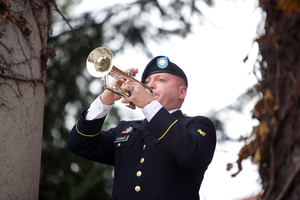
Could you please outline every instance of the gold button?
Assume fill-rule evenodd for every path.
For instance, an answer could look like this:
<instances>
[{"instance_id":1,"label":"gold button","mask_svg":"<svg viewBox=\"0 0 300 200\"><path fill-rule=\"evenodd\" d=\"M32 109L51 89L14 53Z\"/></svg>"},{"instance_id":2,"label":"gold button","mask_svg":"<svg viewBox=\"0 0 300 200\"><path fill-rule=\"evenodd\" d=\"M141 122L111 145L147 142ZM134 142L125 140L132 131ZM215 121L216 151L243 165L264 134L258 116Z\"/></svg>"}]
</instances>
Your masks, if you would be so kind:
<instances>
[{"instance_id":1,"label":"gold button","mask_svg":"<svg viewBox=\"0 0 300 200\"><path fill-rule=\"evenodd\" d=\"M141 188L140 186L136 186L135 189L136 192L138 192L142 189Z\"/></svg>"},{"instance_id":2,"label":"gold button","mask_svg":"<svg viewBox=\"0 0 300 200\"><path fill-rule=\"evenodd\" d=\"M119 143L118 142L117 147L120 147L121 145L121 143Z\"/></svg>"},{"instance_id":3,"label":"gold button","mask_svg":"<svg viewBox=\"0 0 300 200\"><path fill-rule=\"evenodd\" d=\"M146 159L142 158L140 159L140 163L144 163L144 160Z\"/></svg>"},{"instance_id":4,"label":"gold button","mask_svg":"<svg viewBox=\"0 0 300 200\"><path fill-rule=\"evenodd\" d=\"M137 177L139 177L143 174L141 173L143 172L139 171L136 173Z\"/></svg>"},{"instance_id":5,"label":"gold button","mask_svg":"<svg viewBox=\"0 0 300 200\"><path fill-rule=\"evenodd\" d=\"M144 151L146 147L146 144L144 144L143 149Z\"/></svg>"}]
</instances>

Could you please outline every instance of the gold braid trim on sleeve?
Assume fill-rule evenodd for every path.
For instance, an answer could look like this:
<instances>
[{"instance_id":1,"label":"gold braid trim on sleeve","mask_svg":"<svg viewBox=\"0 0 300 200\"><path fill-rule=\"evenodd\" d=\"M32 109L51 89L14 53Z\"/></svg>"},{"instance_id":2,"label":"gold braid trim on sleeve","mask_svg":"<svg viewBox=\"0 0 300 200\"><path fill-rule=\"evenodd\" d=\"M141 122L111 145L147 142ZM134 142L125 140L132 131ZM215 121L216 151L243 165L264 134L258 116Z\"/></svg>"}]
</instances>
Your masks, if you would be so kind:
<instances>
[{"instance_id":1,"label":"gold braid trim on sleeve","mask_svg":"<svg viewBox=\"0 0 300 200\"><path fill-rule=\"evenodd\" d=\"M158 140L158 141L162 139L170 129L178 120L177 120L173 122L166 131Z\"/></svg>"},{"instance_id":2,"label":"gold braid trim on sleeve","mask_svg":"<svg viewBox=\"0 0 300 200\"><path fill-rule=\"evenodd\" d=\"M90 135L84 134L79 131L77 126L79 118L76 123L76 130L80 135L88 137L93 137L98 135L102 132L100 130L100 132L93 135Z\"/></svg>"}]
</instances>

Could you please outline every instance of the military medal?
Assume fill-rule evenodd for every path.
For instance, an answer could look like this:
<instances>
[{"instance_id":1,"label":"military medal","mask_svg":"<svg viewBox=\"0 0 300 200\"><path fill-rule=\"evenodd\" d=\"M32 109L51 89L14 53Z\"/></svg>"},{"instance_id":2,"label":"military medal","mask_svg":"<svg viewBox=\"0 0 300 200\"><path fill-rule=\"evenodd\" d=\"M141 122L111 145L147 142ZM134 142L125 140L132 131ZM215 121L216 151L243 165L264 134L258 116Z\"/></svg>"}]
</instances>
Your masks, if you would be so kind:
<instances>
[{"instance_id":1,"label":"military medal","mask_svg":"<svg viewBox=\"0 0 300 200\"><path fill-rule=\"evenodd\" d=\"M121 134L127 134L133 130L133 128L132 127L128 127L124 132L123 130Z\"/></svg>"}]
</instances>

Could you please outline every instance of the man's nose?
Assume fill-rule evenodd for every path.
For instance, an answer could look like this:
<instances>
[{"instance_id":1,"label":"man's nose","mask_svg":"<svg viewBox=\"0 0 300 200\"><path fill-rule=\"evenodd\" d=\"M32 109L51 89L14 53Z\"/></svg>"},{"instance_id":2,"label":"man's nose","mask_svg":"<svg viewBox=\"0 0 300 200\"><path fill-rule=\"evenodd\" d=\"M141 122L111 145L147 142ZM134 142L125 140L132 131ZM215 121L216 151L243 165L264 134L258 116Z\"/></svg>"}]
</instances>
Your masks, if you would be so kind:
<instances>
[{"instance_id":1,"label":"man's nose","mask_svg":"<svg viewBox=\"0 0 300 200\"><path fill-rule=\"evenodd\" d=\"M155 89L155 85L153 81L149 81L149 83L147 84L151 89Z\"/></svg>"}]
</instances>

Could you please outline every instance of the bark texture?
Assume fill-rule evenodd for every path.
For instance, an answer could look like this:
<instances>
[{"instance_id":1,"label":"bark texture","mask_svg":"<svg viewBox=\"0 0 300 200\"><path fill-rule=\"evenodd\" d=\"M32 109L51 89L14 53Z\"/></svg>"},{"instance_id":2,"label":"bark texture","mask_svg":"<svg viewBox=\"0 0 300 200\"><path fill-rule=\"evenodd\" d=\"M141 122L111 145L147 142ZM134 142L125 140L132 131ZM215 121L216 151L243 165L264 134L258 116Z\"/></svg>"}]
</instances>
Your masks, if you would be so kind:
<instances>
[{"instance_id":1,"label":"bark texture","mask_svg":"<svg viewBox=\"0 0 300 200\"><path fill-rule=\"evenodd\" d=\"M265 34L258 39L259 47L262 58L260 62L260 68L262 75L262 81L258 87L259 91L263 92L264 97L260 112L258 119L266 121L269 131L266 139L261 141L262 153L259 170L264 190L263 199L300 199L300 108L300 21L299 4L298 0L280 1L272 1L260 0L260 6L266 12L265 30Z\"/></svg>"},{"instance_id":2,"label":"bark texture","mask_svg":"<svg viewBox=\"0 0 300 200\"><path fill-rule=\"evenodd\" d=\"M253 198L268 200L289 200L300 199L300 111L300 25L299 0L259 0L259 4L264 12L265 19L263 19L264 27L260 31L262 35L255 40L259 45L259 54L257 64L254 69L254 74L261 74L255 90L262 98L257 103L252 111L253 117L259 121L259 124L253 128L252 133L250 137L241 137L245 142L245 146L240 150L238 162L239 171L231 176L236 176L242 169L241 160L251 157L253 163L259 164L259 172L262 183L262 192ZM227 167L231 169L233 165L229 163Z\"/></svg>"},{"instance_id":3,"label":"bark texture","mask_svg":"<svg viewBox=\"0 0 300 200\"><path fill-rule=\"evenodd\" d=\"M0 199L38 199L38 194L41 156L44 103L44 95L46 79L46 61L48 56L47 52L48 10L47 1L33 0L4 0L0 2L0 63L0 141Z\"/></svg>"}]
</instances>

